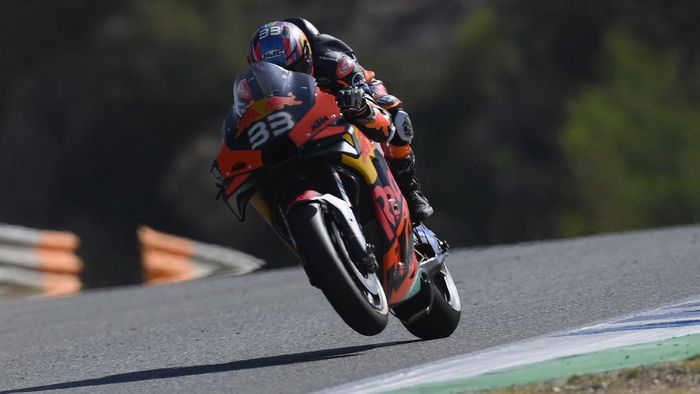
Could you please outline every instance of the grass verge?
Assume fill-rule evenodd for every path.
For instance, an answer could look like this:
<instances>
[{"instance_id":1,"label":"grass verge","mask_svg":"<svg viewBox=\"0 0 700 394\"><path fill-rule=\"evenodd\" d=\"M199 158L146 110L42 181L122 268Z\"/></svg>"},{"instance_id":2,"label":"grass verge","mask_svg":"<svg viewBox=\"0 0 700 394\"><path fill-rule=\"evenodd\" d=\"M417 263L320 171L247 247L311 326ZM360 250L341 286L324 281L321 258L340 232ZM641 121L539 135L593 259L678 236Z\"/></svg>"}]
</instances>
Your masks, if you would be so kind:
<instances>
[{"instance_id":1,"label":"grass verge","mask_svg":"<svg viewBox=\"0 0 700 394\"><path fill-rule=\"evenodd\" d=\"M700 355L679 362L650 365L597 374L574 376L569 378L525 385L505 389L487 390L482 393L497 394L525 394L548 393L608 393L612 394L625 393L700 393Z\"/></svg>"}]
</instances>

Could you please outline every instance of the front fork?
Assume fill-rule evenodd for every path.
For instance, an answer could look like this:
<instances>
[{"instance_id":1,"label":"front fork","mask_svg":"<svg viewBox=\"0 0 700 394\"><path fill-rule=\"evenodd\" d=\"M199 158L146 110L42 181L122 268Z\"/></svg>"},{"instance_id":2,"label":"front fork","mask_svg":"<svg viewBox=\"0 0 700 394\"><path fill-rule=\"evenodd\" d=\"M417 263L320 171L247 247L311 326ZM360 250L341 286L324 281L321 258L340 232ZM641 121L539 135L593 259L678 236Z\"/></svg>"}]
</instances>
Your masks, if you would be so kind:
<instances>
[{"instance_id":1,"label":"front fork","mask_svg":"<svg viewBox=\"0 0 700 394\"><path fill-rule=\"evenodd\" d=\"M352 261L363 274L375 273L378 269L378 264L373 252L373 246L367 243L353 212L349 205L343 200L331 194L324 194L316 193L314 197L298 199L291 205L297 204L315 202L319 203L326 217L330 217L333 222L337 226Z\"/></svg>"},{"instance_id":2,"label":"front fork","mask_svg":"<svg viewBox=\"0 0 700 394\"><path fill-rule=\"evenodd\" d=\"M332 173L338 190L338 193L342 198L329 193L322 194L313 190L307 190L298 195L291 203L287 209L288 213L296 204L309 203L315 202L319 203L326 217L331 218L342 235L343 240L352 261L356 266L360 272L366 275L377 272L379 267L374 252L374 246L367 242L356 218L355 212L352 209L352 205L338 173L335 169L331 168Z\"/></svg>"}]
</instances>

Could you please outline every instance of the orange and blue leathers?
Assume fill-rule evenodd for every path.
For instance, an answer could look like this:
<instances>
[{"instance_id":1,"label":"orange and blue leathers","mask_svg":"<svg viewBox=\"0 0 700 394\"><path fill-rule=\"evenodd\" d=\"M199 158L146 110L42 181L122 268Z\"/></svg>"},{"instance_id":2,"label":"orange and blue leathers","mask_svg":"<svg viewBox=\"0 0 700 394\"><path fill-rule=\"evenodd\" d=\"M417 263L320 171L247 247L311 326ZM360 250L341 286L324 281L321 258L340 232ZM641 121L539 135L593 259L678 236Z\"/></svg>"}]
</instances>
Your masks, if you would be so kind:
<instances>
[{"instance_id":1,"label":"orange and blue leathers","mask_svg":"<svg viewBox=\"0 0 700 394\"><path fill-rule=\"evenodd\" d=\"M360 87L365 91L367 102L371 111L370 115L364 120L356 120L352 122L371 139L381 144L386 157L390 160L404 159L412 156L412 150L410 145L412 137L412 129L408 117L401 107L401 101L396 97L389 94L382 81L377 79L374 72L366 69L360 65L354 52L349 46L336 37L326 34L320 34L314 26L302 18L291 18L285 20L296 25L305 33L311 45L313 58L313 75L316 79L320 88L336 96L340 90L351 87Z\"/></svg>"}]
</instances>

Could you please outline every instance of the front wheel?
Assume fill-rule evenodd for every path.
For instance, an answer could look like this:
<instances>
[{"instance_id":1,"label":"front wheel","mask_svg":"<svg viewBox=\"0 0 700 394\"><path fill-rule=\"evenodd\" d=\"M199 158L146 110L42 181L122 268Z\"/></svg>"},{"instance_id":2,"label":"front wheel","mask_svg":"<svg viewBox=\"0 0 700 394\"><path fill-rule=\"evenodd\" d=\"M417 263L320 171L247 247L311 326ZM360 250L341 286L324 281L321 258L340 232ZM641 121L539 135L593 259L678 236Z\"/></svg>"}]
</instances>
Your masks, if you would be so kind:
<instances>
[{"instance_id":1,"label":"front wheel","mask_svg":"<svg viewBox=\"0 0 700 394\"><path fill-rule=\"evenodd\" d=\"M351 260L337 226L331 220L327 221L319 203L308 203L294 206L288 215L288 222L299 253L305 261L308 273L320 288L335 310L348 325L360 334L370 336L378 334L386 327L388 319L388 302L376 273L362 274Z\"/></svg>"}]
</instances>

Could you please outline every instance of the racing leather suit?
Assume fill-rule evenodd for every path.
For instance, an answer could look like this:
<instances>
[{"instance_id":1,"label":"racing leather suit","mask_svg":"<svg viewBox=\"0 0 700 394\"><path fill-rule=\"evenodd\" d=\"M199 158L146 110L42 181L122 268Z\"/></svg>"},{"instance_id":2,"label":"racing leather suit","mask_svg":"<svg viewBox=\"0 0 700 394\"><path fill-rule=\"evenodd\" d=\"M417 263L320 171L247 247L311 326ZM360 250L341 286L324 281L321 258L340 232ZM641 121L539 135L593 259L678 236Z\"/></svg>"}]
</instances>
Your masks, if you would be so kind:
<instances>
[{"instance_id":1,"label":"racing leather suit","mask_svg":"<svg viewBox=\"0 0 700 394\"><path fill-rule=\"evenodd\" d=\"M301 29L310 41L313 58L313 67L312 72L321 90L337 96L341 90L356 87L361 88L365 93L365 98L370 110L368 115L351 121L371 139L380 143L399 187L407 198L413 221L421 221L431 215L433 210L421 190L420 186L415 177L415 157L410 144L413 137L413 128L408 114L403 110L401 101L389 93L381 80L376 79L375 73L362 67L359 63L353 50L341 40L328 34L322 34L307 20L300 18L291 18L284 20L294 24Z\"/></svg>"}]
</instances>

